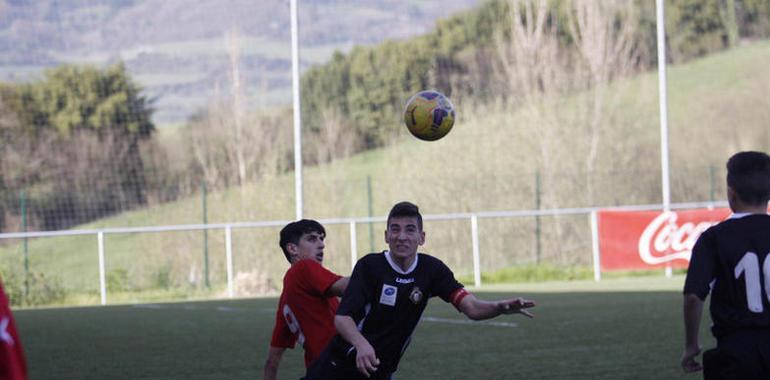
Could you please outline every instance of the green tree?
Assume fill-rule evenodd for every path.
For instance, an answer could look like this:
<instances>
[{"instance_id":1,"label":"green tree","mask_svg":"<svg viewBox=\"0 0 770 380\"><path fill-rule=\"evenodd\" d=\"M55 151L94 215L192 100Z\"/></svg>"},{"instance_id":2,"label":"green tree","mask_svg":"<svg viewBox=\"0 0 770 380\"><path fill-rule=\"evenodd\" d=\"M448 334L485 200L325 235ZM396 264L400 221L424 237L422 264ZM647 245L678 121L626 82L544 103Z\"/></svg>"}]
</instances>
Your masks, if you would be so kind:
<instances>
[{"instance_id":1,"label":"green tree","mask_svg":"<svg viewBox=\"0 0 770 380\"><path fill-rule=\"evenodd\" d=\"M736 0L736 6L738 15L740 35L749 37L764 38L770 36L770 1L764 0Z\"/></svg>"},{"instance_id":2,"label":"green tree","mask_svg":"<svg viewBox=\"0 0 770 380\"><path fill-rule=\"evenodd\" d=\"M346 54L336 53L330 63L310 69L302 78L303 126L311 133L319 130L323 114L334 113L336 119L350 127L349 133L355 133L362 142L361 150L387 145L400 127L400 112L407 98L418 90L434 88L449 94L455 90L478 101L511 97L510 88L498 82L493 65L501 52L494 46L498 38L511 39L511 20L507 16L514 5L525 10L532 0L489 0L475 9L438 22L433 32L404 41L388 41L374 47L356 47ZM766 0L679 0L666 2L666 16L669 56L672 61L678 63L734 45L739 38L770 35L770 3ZM634 0L632 13L639 31L629 45L638 53L638 61L632 63L635 70L643 70L656 64L656 3L645 0ZM548 29L556 33L560 51L570 54L577 54L576 38L568 29L570 10L578 1L574 0L548 0Z\"/></svg>"},{"instance_id":3,"label":"green tree","mask_svg":"<svg viewBox=\"0 0 770 380\"><path fill-rule=\"evenodd\" d=\"M42 79L32 83L6 86L6 91L0 94L19 121L7 129L3 137L13 144L2 144L3 174L7 194L23 189L27 190L31 215L38 228L53 229L66 227L146 203L146 184L140 148L141 141L151 138L154 127L150 119L152 111L149 100L140 94L141 88L132 81L122 63L102 69L88 66L63 66L47 71Z\"/></svg>"},{"instance_id":4,"label":"green tree","mask_svg":"<svg viewBox=\"0 0 770 380\"><path fill-rule=\"evenodd\" d=\"M130 78L123 64L117 64L102 70L88 66L63 66L46 72L44 80L23 86L21 90L23 100L29 108L26 114L35 117L27 123L31 128L39 129L54 128L63 135L70 136L79 129L98 131L110 130L121 134L147 138L152 132L154 127L150 120L151 110L148 100L139 94L141 89Z\"/></svg>"}]
</instances>

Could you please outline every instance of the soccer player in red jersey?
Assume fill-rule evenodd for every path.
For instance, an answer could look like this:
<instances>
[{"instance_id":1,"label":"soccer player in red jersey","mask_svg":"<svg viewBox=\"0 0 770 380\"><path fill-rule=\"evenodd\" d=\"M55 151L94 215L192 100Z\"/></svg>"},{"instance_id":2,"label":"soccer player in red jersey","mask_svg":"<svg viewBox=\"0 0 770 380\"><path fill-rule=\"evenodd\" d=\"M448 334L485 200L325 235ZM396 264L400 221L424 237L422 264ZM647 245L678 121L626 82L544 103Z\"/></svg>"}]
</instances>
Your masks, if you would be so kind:
<instances>
[{"instance_id":1,"label":"soccer player in red jersey","mask_svg":"<svg viewBox=\"0 0 770 380\"><path fill-rule=\"evenodd\" d=\"M9 302L3 288L2 283L0 283L0 379L9 380L23 380L27 379L27 371L25 358L20 339L17 332L12 314L9 306Z\"/></svg>"},{"instance_id":2,"label":"soccer player in red jersey","mask_svg":"<svg viewBox=\"0 0 770 380\"><path fill-rule=\"evenodd\" d=\"M276 380L279 364L286 348L293 348L297 341L305 349L305 366L308 367L320 354L328 342L335 334L334 318L339 304L338 298L347 288L348 278L333 273L322 266L324 251L325 228L317 221L304 219L287 224L281 231L279 244L291 266L284 276L284 284L276 315L276 320L262 379L269 380Z\"/></svg>"}]
</instances>

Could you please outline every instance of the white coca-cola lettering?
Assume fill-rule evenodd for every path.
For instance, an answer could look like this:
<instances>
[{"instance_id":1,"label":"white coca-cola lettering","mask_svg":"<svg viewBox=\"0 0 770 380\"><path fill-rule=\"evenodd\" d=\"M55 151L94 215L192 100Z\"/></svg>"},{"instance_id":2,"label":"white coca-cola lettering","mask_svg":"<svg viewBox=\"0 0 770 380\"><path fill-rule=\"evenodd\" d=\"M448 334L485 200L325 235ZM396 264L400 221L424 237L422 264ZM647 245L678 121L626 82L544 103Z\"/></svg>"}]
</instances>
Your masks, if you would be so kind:
<instances>
[{"instance_id":1,"label":"white coca-cola lettering","mask_svg":"<svg viewBox=\"0 0 770 380\"><path fill-rule=\"evenodd\" d=\"M698 223L686 222L681 225L677 225L678 215L674 212L664 212L657 216L645 229L640 237L638 244L638 249L641 260L650 265L655 265L679 259L690 260L692 249L701 233L720 221L706 221Z\"/></svg>"}]
</instances>

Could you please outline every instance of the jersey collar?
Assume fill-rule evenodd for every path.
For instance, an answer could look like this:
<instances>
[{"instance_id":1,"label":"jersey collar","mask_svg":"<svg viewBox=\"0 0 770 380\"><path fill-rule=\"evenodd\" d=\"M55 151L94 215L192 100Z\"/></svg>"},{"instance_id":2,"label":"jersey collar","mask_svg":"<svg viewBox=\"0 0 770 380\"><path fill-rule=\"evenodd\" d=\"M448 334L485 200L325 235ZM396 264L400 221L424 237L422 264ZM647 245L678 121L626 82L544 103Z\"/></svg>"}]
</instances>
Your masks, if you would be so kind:
<instances>
[{"instance_id":1,"label":"jersey collar","mask_svg":"<svg viewBox=\"0 0 770 380\"><path fill-rule=\"evenodd\" d=\"M413 263L407 271L405 271L401 270L399 266L392 260L389 250L385 250L383 253L385 256L387 261L393 270L394 270L398 273L404 275L411 273L416 267L418 263L419 257L419 255L415 255L415 259Z\"/></svg>"},{"instance_id":2,"label":"jersey collar","mask_svg":"<svg viewBox=\"0 0 770 380\"><path fill-rule=\"evenodd\" d=\"M730 215L729 219L738 219L751 215L755 215L752 213L734 213ZM760 215L764 215L762 214L757 214Z\"/></svg>"}]
</instances>

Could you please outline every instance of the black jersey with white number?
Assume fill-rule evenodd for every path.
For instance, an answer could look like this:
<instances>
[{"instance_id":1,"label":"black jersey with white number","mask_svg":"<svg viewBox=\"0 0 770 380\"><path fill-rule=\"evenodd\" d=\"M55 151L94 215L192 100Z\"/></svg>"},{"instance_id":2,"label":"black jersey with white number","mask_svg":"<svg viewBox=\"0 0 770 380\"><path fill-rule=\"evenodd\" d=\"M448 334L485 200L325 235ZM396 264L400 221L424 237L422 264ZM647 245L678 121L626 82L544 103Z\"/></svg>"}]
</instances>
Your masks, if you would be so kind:
<instances>
[{"instance_id":1,"label":"black jersey with white number","mask_svg":"<svg viewBox=\"0 0 770 380\"><path fill-rule=\"evenodd\" d=\"M373 347L377 356L380 360L379 371L388 373L396 370L398 363L425 308L430 297L438 296L450 303L452 294L464 287L454 277L452 271L440 260L427 254L418 254L411 268L404 273L391 259L389 252L367 254L357 262L336 315L346 315L352 317L362 334ZM356 354L348 343L338 335L331 341L330 348L335 351L337 356L350 356L354 359Z\"/></svg>"},{"instance_id":2,"label":"black jersey with white number","mask_svg":"<svg viewBox=\"0 0 770 380\"><path fill-rule=\"evenodd\" d=\"M739 329L770 329L770 234L770 215L752 214L739 217L733 217L706 230L699 238L694 247L684 288L684 294L692 293L704 300L711 290L712 296L710 309L713 323L712 331L715 337L719 338ZM709 288L713 280L713 289Z\"/></svg>"}]
</instances>

